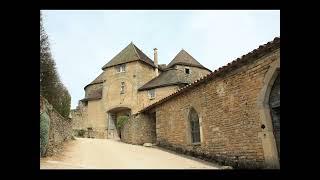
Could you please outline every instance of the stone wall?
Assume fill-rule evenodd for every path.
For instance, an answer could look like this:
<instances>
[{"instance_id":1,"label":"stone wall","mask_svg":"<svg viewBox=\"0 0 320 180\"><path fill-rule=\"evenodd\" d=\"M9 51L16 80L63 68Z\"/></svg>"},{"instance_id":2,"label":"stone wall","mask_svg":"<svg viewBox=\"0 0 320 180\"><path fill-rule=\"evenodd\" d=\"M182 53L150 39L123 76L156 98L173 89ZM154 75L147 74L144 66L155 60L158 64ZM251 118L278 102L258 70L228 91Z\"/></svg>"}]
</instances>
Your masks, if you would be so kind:
<instances>
[{"instance_id":1,"label":"stone wall","mask_svg":"<svg viewBox=\"0 0 320 180\"><path fill-rule=\"evenodd\" d=\"M148 115L146 114L136 114L131 116L130 117L127 123L122 127L121 132L121 141L131 144L136 144L141 145L145 143L156 143L155 125L156 127L155 120Z\"/></svg>"},{"instance_id":2,"label":"stone wall","mask_svg":"<svg viewBox=\"0 0 320 180\"><path fill-rule=\"evenodd\" d=\"M155 72L153 68L139 61L132 62L126 63L126 68L125 72L117 72L115 67L106 68L104 75L105 82L103 88L103 97L102 99L105 112L107 112L112 109L118 107L125 107L130 108L133 114L137 113L140 109L140 105L138 97L138 89L144 84L150 80L155 76ZM125 83L124 93L120 94L121 81Z\"/></svg>"},{"instance_id":3,"label":"stone wall","mask_svg":"<svg viewBox=\"0 0 320 180\"><path fill-rule=\"evenodd\" d=\"M224 164L236 167L255 168L268 166L265 160L267 149L272 149L269 147L265 148L265 144L267 137L272 139L272 135L267 134L271 131L263 131L259 103L258 103L260 92L268 82L264 82L265 77L270 68L280 62L280 48L272 53L250 62L249 64L242 64L237 68L205 82L161 104L156 107L157 135L157 142L162 146L184 153L203 158L220 162ZM188 115L191 108L195 109L199 116L201 144L195 144L191 143L190 123L188 119Z\"/></svg>"},{"instance_id":4,"label":"stone wall","mask_svg":"<svg viewBox=\"0 0 320 180\"><path fill-rule=\"evenodd\" d=\"M76 136L77 136L79 131L81 130L85 130L86 133L87 131L88 126L89 128L88 121L88 105L86 105L80 101L79 100L79 104L76 109L72 109L70 112L70 114L72 119L72 123L73 135ZM87 135L84 136L87 137Z\"/></svg>"},{"instance_id":5,"label":"stone wall","mask_svg":"<svg viewBox=\"0 0 320 180\"><path fill-rule=\"evenodd\" d=\"M185 75L186 79L190 79L190 83L210 73L211 72L205 69L200 68L191 66L179 65L175 65L174 68L184 73L185 73ZM189 74L186 74L185 72L185 68L188 68L190 70Z\"/></svg>"},{"instance_id":6,"label":"stone wall","mask_svg":"<svg viewBox=\"0 0 320 180\"><path fill-rule=\"evenodd\" d=\"M92 128L92 135L89 134L90 137L102 139L107 138L107 131L106 131L108 127L107 126L107 116L106 118L107 113L104 110L102 100L91 100L93 101L88 101L88 128Z\"/></svg>"},{"instance_id":7,"label":"stone wall","mask_svg":"<svg viewBox=\"0 0 320 180\"><path fill-rule=\"evenodd\" d=\"M67 118L62 117L52 106L53 105L49 104L47 100L41 96L40 97L40 113L46 113L49 117L49 134L48 132L49 137L49 141L47 146L46 155L47 156L51 156L57 153L61 150L62 144L66 141L70 140L72 137L72 120Z\"/></svg>"},{"instance_id":8,"label":"stone wall","mask_svg":"<svg viewBox=\"0 0 320 180\"><path fill-rule=\"evenodd\" d=\"M148 106L148 105L152 104L165 97L173 93L179 89L179 86L175 85L171 85L171 86L155 88L155 98L151 99L149 97L148 90L140 91L138 91L139 106L139 110L143 109L143 108Z\"/></svg>"}]
</instances>

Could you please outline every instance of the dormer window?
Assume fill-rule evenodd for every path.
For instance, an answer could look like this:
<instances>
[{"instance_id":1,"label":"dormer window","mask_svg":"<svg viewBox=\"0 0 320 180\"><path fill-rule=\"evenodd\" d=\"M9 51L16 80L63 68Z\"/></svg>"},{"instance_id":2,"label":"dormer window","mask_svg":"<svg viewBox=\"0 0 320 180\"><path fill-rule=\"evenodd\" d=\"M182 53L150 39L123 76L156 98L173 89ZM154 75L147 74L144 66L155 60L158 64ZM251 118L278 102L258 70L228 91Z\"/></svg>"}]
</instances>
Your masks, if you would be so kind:
<instances>
[{"instance_id":1,"label":"dormer window","mask_svg":"<svg viewBox=\"0 0 320 180\"><path fill-rule=\"evenodd\" d=\"M190 69L189 68L185 68L185 72L186 74L190 74Z\"/></svg>"},{"instance_id":2,"label":"dormer window","mask_svg":"<svg viewBox=\"0 0 320 180\"><path fill-rule=\"evenodd\" d=\"M126 68L125 64L121 64L121 65L116 66L116 69L118 73L123 72L125 72L125 66Z\"/></svg>"},{"instance_id":3,"label":"dormer window","mask_svg":"<svg viewBox=\"0 0 320 180\"><path fill-rule=\"evenodd\" d=\"M148 91L149 99L154 99L155 97L155 89L150 90Z\"/></svg>"}]
</instances>

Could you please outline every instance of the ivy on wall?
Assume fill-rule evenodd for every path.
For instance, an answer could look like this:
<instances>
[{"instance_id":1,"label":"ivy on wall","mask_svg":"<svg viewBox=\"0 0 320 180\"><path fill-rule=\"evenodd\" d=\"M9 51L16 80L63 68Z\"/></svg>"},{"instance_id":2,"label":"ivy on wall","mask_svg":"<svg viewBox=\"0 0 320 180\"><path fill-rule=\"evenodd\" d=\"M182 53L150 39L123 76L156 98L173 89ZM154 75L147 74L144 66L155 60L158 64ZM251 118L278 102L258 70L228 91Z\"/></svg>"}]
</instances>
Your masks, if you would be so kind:
<instances>
[{"instance_id":1,"label":"ivy on wall","mask_svg":"<svg viewBox=\"0 0 320 180\"><path fill-rule=\"evenodd\" d=\"M44 112L40 114L40 153L41 157L43 157L45 156L48 144L49 136L49 127L50 119L47 113L45 112Z\"/></svg>"},{"instance_id":2,"label":"ivy on wall","mask_svg":"<svg viewBox=\"0 0 320 180\"><path fill-rule=\"evenodd\" d=\"M117 119L117 125L116 123L117 128L121 129L128 120L129 119L128 116L119 116Z\"/></svg>"}]
</instances>

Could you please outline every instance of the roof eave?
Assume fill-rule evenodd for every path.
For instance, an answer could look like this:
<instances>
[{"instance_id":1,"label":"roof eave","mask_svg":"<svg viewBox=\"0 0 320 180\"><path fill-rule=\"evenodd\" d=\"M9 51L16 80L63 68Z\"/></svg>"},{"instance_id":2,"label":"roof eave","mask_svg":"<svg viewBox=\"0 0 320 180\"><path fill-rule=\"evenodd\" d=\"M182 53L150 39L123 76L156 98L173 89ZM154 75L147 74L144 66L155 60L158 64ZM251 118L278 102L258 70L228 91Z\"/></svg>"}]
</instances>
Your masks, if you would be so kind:
<instances>
[{"instance_id":1,"label":"roof eave","mask_svg":"<svg viewBox=\"0 0 320 180\"><path fill-rule=\"evenodd\" d=\"M91 83L85 86L84 89L84 90L89 86L97 84L99 84L103 83L103 80L98 82L92 83Z\"/></svg>"},{"instance_id":2,"label":"roof eave","mask_svg":"<svg viewBox=\"0 0 320 180\"><path fill-rule=\"evenodd\" d=\"M174 85L187 84L189 83L183 82L177 82L175 83L171 83L159 85L150 87L144 87L146 88L142 87L137 90L139 91L143 91L157 88L170 86Z\"/></svg>"},{"instance_id":3,"label":"roof eave","mask_svg":"<svg viewBox=\"0 0 320 180\"><path fill-rule=\"evenodd\" d=\"M167 67L169 68L173 68L173 66L178 65L183 65L193 67L195 67L207 70L211 72L213 72L211 70L201 65L202 66L198 65L191 64L187 63L180 62L176 63L173 64L169 66L171 67Z\"/></svg>"},{"instance_id":4,"label":"roof eave","mask_svg":"<svg viewBox=\"0 0 320 180\"><path fill-rule=\"evenodd\" d=\"M124 63L121 63L113 65L107 66L106 65L102 67L102 70L106 70L104 69L109 68L116 66L128 63L138 61L146 64L155 68L156 66L146 62L140 59L136 59L136 60L129 61Z\"/></svg>"},{"instance_id":5,"label":"roof eave","mask_svg":"<svg viewBox=\"0 0 320 180\"><path fill-rule=\"evenodd\" d=\"M85 102L94 100L98 100L102 99L102 97L98 97L96 98L85 98L80 100L80 101Z\"/></svg>"}]
</instances>

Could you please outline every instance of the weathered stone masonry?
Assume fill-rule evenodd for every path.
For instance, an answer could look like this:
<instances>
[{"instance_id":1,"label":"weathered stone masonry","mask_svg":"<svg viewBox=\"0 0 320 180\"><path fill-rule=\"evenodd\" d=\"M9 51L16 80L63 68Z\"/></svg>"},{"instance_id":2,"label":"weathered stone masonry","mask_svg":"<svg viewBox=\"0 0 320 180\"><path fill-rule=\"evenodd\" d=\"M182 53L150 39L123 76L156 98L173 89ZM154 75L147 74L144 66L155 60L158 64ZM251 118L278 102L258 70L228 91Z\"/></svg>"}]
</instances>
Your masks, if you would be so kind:
<instances>
[{"instance_id":1,"label":"weathered stone masonry","mask_svg":"<svg viewBox=\"0 0 320 180\"><path fill-rule=\"evenodd\" d=\"M46 152L46 156L51 156L59 152L61 149L63 142L64 142L71 139L72 135L72 123L71 119L67 119L63 117L53 108L51 104L49 104L47 100L41 96L40 97L40 112L42 112L46 113L49 117L50 121L49 122L49 140Z\"/></svg>"},{"instance_id":2,"label":"weathered stone masonry","mask_svg":"<svg viewBox=\"0 0 320 180\"><path fill-rule=\"evenodd\" d=\"M203 82L190 88L186 87L184 92L149 108L150 109L156 109L156 125L157 143L162 146L176 150L185 153L210 160L218 161L224 164L242 168L257 167L279 167L276 157L267 161L266 157L273 155L272 143L274 140L270 126L268 131L262 128L264 122L261 117L260 101L259 97L262 90L268 82L264 82L267 72L272 71L274 66L279 65L280 59L280 39L276 39L273 44L266 47L262 47L257 50L263 52L253 52L237 62L235 66L231 66L213 76L212 74L204 78ZM191 143L188 115L191 108L193 108L197 111L199 118L200 126L201 144L195 144ZM148 113L146 109L144 113Z\"/></svg>"},{"instance_id":3,"label":"weathered stone masonry","mask_svg":"<svg viewBox=\"0 0 320 180\"><path fill-rule=\"evenodd\" d=\"M79 106L75 109L71 111L71 117L73 121L75 135L85 131L84 137L101 138L105 138L120 139L119 131L114 127L117 123L117 118L121 115L129 116L136 113L143 108L161 99L174 92L179 88L211 72L211 71L203 66L189 54L185 50L181 50L168 65L168 67L164 64L158 64L157 55L157 50L154 48L154 61L148 57L138 48L132 43L131 43L106 64L102 68L103 72L89 84L85 86L85 98L79 101ZM136 134L128 133L133 136ZM137 128L134 125L133 129ZM146 131L142 130L143 134Z\"/></svg>"},{"instance_id":4,"label":"weathered stone masonry","mask_svg":"<svg viewBox=\"0 0 320 180\"><path fill-rule=\"evenodd\" d=\"M99 88L103 87L100 96L90 99L81 113L75 115L75 119L82 118L86 121L75 123L80 126L89 127L105 134L94 136L98 138L118 138L118 131L113 132L113 127L116 122L117 116L127 114L130 118L121 130L121 141L133 144L154 143L187 154L239 168L254 168L259 167L280 168L280 38L276 38L271 42L263 45L244 56L211 73L190 55L183 50L163 69L158 74L155 70L156 65L141 52L132 43L104 66L104 72L92 82L100 83ZM127 70L119 73L116 68L124 63ZM156 98L149 98L149 89L155 89ZM120 86L124 82L124 93L120 93ZM98 91L94 88L86 88L90 91ZM97 86L93 83L89 86ZM206 73L210 73L203 77Z\"/></svg>"},{"instance_id":5,"label":"weathered stone masonry","mask_svg":"<svg viewBox=\"0 0 320 180\"><path fill-rule=\"evenodd\" d=\"M145 143L155 143L156 141L156 135L155 130L156 124L155 119L146 114L134 114L136 115L131 115L128 121L121 130L121 141L132 144L136 144L141 145Z\"/></svg>"}]
</instances>

